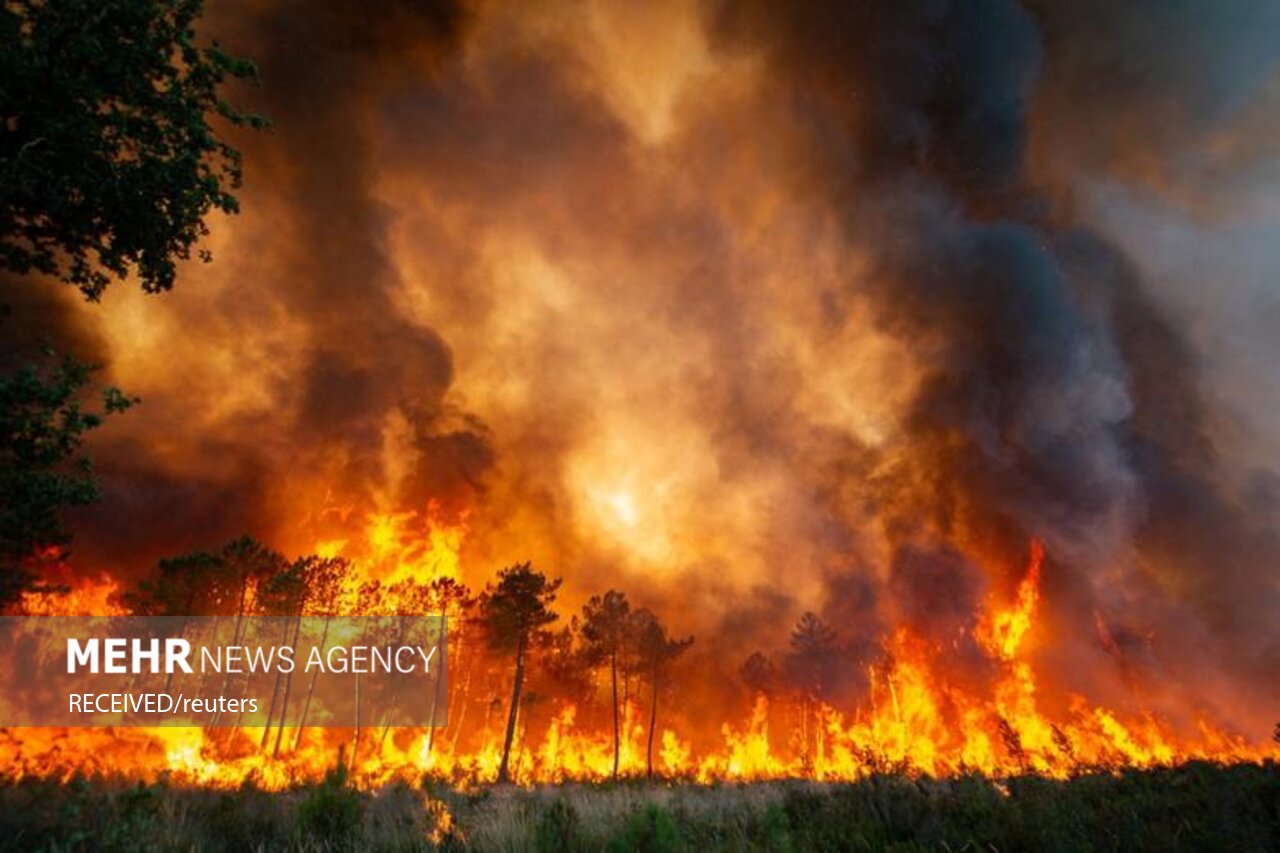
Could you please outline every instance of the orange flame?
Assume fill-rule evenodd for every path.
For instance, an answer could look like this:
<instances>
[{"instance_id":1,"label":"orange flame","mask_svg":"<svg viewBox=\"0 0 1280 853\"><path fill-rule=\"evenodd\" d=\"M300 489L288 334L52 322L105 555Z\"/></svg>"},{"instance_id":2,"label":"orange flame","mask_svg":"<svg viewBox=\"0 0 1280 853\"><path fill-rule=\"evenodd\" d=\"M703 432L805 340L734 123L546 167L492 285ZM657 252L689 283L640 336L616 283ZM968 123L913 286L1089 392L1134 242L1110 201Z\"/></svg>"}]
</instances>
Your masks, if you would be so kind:
<instances>
[{"instance_id":1,"label":"orange flame","mask_svg":"<svg viewBox=\"0 0 1280 853\"><path fill-rule=\"evenodd\" d=\"M1225 761L1259 761L1276 754L1199 720L1194 733L1180 734L1151 715L1128 715L1072 697L1067 715L1050 719L1037 702L1038 681L1025 642L1034 629L1044 548L1033 541L1027 570L1009 607L992 606L977 622L975 636L999 672L985 691L941 670L929 644L909 628L898 628L885 643L887 665L871 667L869 695L859 708L840 709L818 702L792 707L784 698L755 697L745 721L722 723L718 743L698 743L667 727L655 740L655 770L665 775L709 781L803 777L842 781L889 770L942 776L977 771L998 777L1027 771L1061 778L1089 768L1164 765L1196 758ZM466 698L467 690L506 671L483 657L473 639L460 635L449 653L462 664L454 686L461 705L445 729L287 729L282 742L292 745L277 756L260 748L262 729L0 729L0 771L11 777L116 774L143 779L167 778L193 784L230 788L248 781L273 790L320 776L339 759L346 761L359 784L372 785L429 775L466 786L494 779L501 753L503 715ZM611 776L613 747L610 727L586 724L579 704L553 701L524 707L510 765L517 781L601 780ZM414 515L371 516L365 543L333 545L334 553L361 554L352 585L378 579L457 577L467 527L431 522L424 540L412 541ZM82 582L64 597L29 596L27 612L44 614L111 613L116 583L102 579ZM623 703L619 761L624 776L646 772L647 712L633 696ZM399 586L382 586L393 610Z\"/></svg>"}]
</instances>

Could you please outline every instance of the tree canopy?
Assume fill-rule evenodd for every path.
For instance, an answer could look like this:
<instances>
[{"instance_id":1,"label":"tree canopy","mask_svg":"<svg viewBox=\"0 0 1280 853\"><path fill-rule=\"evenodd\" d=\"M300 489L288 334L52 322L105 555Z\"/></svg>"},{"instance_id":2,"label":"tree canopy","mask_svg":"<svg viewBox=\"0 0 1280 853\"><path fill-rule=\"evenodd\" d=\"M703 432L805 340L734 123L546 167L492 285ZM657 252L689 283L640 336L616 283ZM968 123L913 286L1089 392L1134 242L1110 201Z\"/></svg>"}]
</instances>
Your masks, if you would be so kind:
<instances>
[{"instance_id":1,"label":"tree canopy","mask_svg":"<svg viewBox=\"0 0 1280 853\"><path fill-rule=\"evenodd\" d=\"M544 637L548 625L557 620L558 616L551 608L561 583L561 579L550 579L526 562L503 569L498 576L497 583L488 586L479 601L480 614L490 648L499 652L514 653L515 671L501 762L497 781L504 784L510 780L510 756L520 704L525 670L525 660L531 644Z\"/></svg>"},{"instance_id":2,"label":"tree canopy","mask_svg":"<svg viewBox=\"0 0 1280 853\"><path fill-rule=\"evenodd\" d=\"M613 731L613 778L618 778L620 755L620 715L618 687L620 660L634 643L635 623L630 605L624 593L616 590L610 590L602 596L593 596L584 607L582 629L587 659L593 663L608 663L610 672Z\"/></svg>"},{"instance_id":3,"label":"tree canopy","mask_svg":"<svg viewBox=\"0 0 1280 853\"><path fill-rule=\"evenodd\" d=\"M194 27L204 8L201 0L12 0L0 5L0 269L42 273L76 285L90 300L96 300L111 280L135 272L144 291L159 292L173 287L177 262L188 258L197 241L207 233L206 217L212 210L235 213L242 173L240 153L215 132L217 117L232 125L264 126L264 119L235 110L220 93L227 79L254 77L255 66L197 38Z\"/></svg>"},{"instance_id":4,"label":"tree canopy","mask_svg":"<svg viewBox=\"0 0 1280 853\"><path fill-rule=\"evenodd\" d=\"M499 573L497 583L487 588L480 600L481 619L487 631L486 636L490 647L496 651L522 653L536 634L559 617L550 609L556 598L556 593L561 583L561 579L550 579L527 563L522 563L504 569Z\"/></svg>"},{"instance_id":5,"label":"tree canopy","mask_svg":"<svg viewBox=\"0 0 1280 853\"><path fill-rule=\"evenodd\" d=\"M82 409L81 396L93 369L69 357L43 365L29 365L8 376L0 376L0 610L14 603L24 592L38 586L32 560L39 550L52 550L59 557L69 539L60 514L64 508L92 503L100 497L89 459L80 453L85 433L99 426L107 414L123 411L135 402L113 387L105 389L101 413Z\"/></svg>"}]
</instances>

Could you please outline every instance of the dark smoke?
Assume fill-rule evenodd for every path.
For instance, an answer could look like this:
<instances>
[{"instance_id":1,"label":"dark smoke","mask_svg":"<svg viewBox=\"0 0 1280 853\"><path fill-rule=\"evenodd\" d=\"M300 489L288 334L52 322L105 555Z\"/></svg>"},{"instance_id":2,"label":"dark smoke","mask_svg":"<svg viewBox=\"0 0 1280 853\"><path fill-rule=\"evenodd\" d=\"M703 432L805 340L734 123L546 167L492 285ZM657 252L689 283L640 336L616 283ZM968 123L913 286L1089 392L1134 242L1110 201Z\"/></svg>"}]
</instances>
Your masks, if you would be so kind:
<instances>
[{"instance_id":1,"label":"dark smoke","mask_svg":"<svg viewBox=\"0 0 1280 853\"><path fill-rule=\"evenodd\" d=\"M198 443L202 474L161 461L137 438L100 443L106 498L99 509L86 514L82 551L89 559L120 567L144 565L157 556L196 547L211 547L245 530L270 541L304 521L288 512L290 480L321 481L344 503L369 506L388 489L381 455L388 416L403 417L418 465L402 476L392 498L398 506L424 509L429 498L462 505L493 460L482 424L444 401L454 379L449 346L430 328L408 320L393 299L402 284L386 253L387 214L373 196L375 176L370 112L386 90L409 81L427 85L439 64L455 49L467 25L464 10L452 2L379 4L377 9L339 0L327 3L238 4L216 10L211 24L222 40L259 63L261 87L235 93L241 105L270 117L273 127L268 133L238 137L250 171L242 200L269 232L240 286L225 296L215 315L185 319L223 325L225 346L235 346L240 317L247 311L305 325L302 362L278 372L271 395L279 404L272 416L243 419L231 430ZM135 417L180 424L191 413L165 409L165 401L148 401ZM129 531L115 528L119 518L135 519ZM183 285L200 288L199 276Z\"/></svg>"},{"instance_id":2,"label":"dark smoke","mask_svg":"<svg viewBox=\"0 0 1280 853\"><path fill-rule=\"evenodd\" d=\"M178 375L168 385L185 393L150 400L128 417L147 420L98 444L108 500L84 521L80 554L122 568L247 531L287 539L328 489L335 507L470 505L474 573L526 558L569 579L564 601L615 585L701 637L687 659L694 671L737 683L738 652L780 649L801 611L820 612L849 651L845 693L857 693L886 633L907 620L966 669L976 655L971 640L957 644L986 598L1017 587L1033 536L1045 541L1046 666L1087 696L1141 690L1145 680L1230 685L1241 715L1256 714L1280 659L1276 474L1262 463L1235 492L1222 474L1221 427L1201 354L1162 293L1074 191L1090 177L1132 180L1196 209L1235 161L1211 170L1185 167L1276 69L1275 10L1260 3L956 0L844 3L709 3L699 7L714 61L760 63L747 94L694 77L671 110L674 132L658 145L643 141L603 91L582 40L590 13L455 3L247 2L218 7L211 23L230 47L259 61L263 85L241 99L274 120L270 134L246 138L245 222L214 265L229 283L200 298L198 270L166 298L208 361L251 359L268 405L225 417L220 397L244 390ZM627 548L662 540L662 523L619 545L591 526L573 464L611 429L621 430L618 466L662 456L652 478L692 469L697 488L668 526L699 529L694 546L636 559ZM922 375L881 442L812 409L810 376L786 325L805 345L880 334L903 345ZM49 334L108 357L84 316L43 295L16 306ZM459 394L465 366L510 394L480 421ZM397 421L413 464L393 477L386 470L388 422ZM719 695L710 689L688 699L690 716L718 725ZM696 422L699 442L663 444ZM506 257L529 245L534 273ZM751 218L758 195L777 207ZM317 493L303 512L294 488ZM1256 141L1238 156L1261 160Z\"/></svg>"},{"instance_id":3,"label":"dark smoke","mask_svg":"<svg viewBox=\"0 0 1280 853\"><path fill-rule=\"evenodd\" d=\"M1198 134L1224 106L1223 87L1239 95L1238 77L1255 87L1261 54L1275 55L1274 43L1262 44L1264 10L1237 4L1183 4L1164 14L1167 4L1033 3L1034 15L1011 1L965 3L825 4L726 4L715 18L726 50L763 51L778 75L778 98L799 121L803 149L814 154L805 184L840 211L852 240L872 253L874 274L851 285L870 296L886 329L929 346L933 364L901 437L903 480L925 482L925 497L909 514L932 521L916 535L946 541L958 536L1003 556L1011 568L1031 537L1043 537L1052 556L1049 584L1068 605L1056 617L1080 637L1093 609L1119 624L1156 628L1158 647L1190 677L1215 658L1244 684L1260 685L1277 667L1277 538L1251 509L1223 493L1213 474L1216 458L1206 424L1196 362L1116 247L1065 212L1060 215L1027 174L1028 111L1039 81L1045 81L1045 134L1074 140L1104 130L1099 146L1122 144L1107 132L1145 118L1150 100L1162 123L1188 119L1183 136ZM1218 61L1236 46L1215 43L1245 20L1258 28L1226 71ZM932 558L941 590L959 582L958 570L942 555ZM951 612L944 601L924 602L935 620ZM1163 110L1169 93L1185 98L1185 111ZM910 550L898 559L906 567L922 559ZM1143 137L1168 140L1171 135L1149 130Z\"/></svg>"},{"instance_id":4,"label":"dark smoke","mask_svg":"<svg viewBox=\"0 0 1280 853\"><path fill-rule=\"evenodd\" d=\"M248 49L262 56L263 111L272 116L278 129L262 159L278 170L270 188L286 201L296 230L285 278L276 286L285 311L308 318L311 355L303 374L292 432L306 447L338 445L349 450L338 481L358 486L379 481L376 456L386 415L398 409L410 423L413 441L433 475L417 474L413 483L433 489L425 494L404 495L406 504L423 504L428 496L448 496L474 484L490 458L475 428L447 429L444 396L453 381L452 354L436 332L405 320L392 298L401 283L385 252L387 216L373 197L374 171L368 115L380 92L407 79L429 78L437 64L456 46L466 24L463 9L454 2L380 4L377 9L341 0L327 4L279 2L242 25L256 37Z\"/></svg>"}]
</instances>

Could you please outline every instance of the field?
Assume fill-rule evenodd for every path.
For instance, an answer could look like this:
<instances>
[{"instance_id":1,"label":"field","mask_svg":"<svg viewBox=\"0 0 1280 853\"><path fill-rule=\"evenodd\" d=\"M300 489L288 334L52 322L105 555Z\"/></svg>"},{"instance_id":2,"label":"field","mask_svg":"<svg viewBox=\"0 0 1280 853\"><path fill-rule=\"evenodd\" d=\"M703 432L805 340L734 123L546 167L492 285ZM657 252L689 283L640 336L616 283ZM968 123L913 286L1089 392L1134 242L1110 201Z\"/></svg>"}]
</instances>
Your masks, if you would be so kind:
<instances>
[{"instance_id":1,"label":"field","mask_svg":"<svg viewBox=\"0 0 1280 853\"><path fill-rule=\"evenodd\" d=\"M0 790L0 850L269 850L336 851L342 850L627 851L797 850L992 851L1190 850L1259 851L1280 849L1280 766L1273 762L1227 766L1194 762L1179 767L1082 776L1063 782L1028 776L997 783L976 776L937 781L884 775L845 785L799 781L714 785L626 782L615 784L459 789L398 785L371 792L356 790L334 773L325 782L272 793L246 786L233 791L83 779L62 783L32 779L6 782Z\"/></svg>"}]
</instances>

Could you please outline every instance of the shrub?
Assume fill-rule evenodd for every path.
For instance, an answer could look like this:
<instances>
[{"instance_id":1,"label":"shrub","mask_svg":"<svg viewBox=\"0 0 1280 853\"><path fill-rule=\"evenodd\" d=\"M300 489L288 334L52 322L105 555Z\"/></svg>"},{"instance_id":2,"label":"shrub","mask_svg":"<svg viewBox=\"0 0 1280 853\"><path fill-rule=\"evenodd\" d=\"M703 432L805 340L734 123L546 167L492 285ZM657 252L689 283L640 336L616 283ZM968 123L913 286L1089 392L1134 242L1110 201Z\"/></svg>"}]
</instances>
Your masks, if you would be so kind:
<instances>
[{"instance_id":1,"label":"shrub","mask_svg":"<svg viewBox=\"0 0 1280 853\"><path fill-rule=\"evenodd\" d=\"M674 853L685 849L676 824L669 812L654 804L650 804L629 818L622 830L611 838L608 845L609 853L627 853L632 850L641 853Z\"/></svg>"},{"instance_id":2,"label":"shrub","mask_svg":"<svg viewBox=\"0 0 1280 853\"><path fill-rule=\"evenodd\" d=\"M535 849L541 853L563 853L580 849L582 845L579 836L579 819L576 809L563 797L558 797L541 815L535 828Z\"/></svg>"},{"instance_id":3,"label":"shrub","mask_svg":"<svg viewBox=\"0 0 1280 853\"><path fill-rule=\"evenodd\" d=\"M322 783L312 789L301 802L298 809L299 829L304 839L332 847L340 848L353 845L360 829L363 806L361 794L347 784L346 768L341 764L328 773Z\"/></svg>"}]
</instances>

